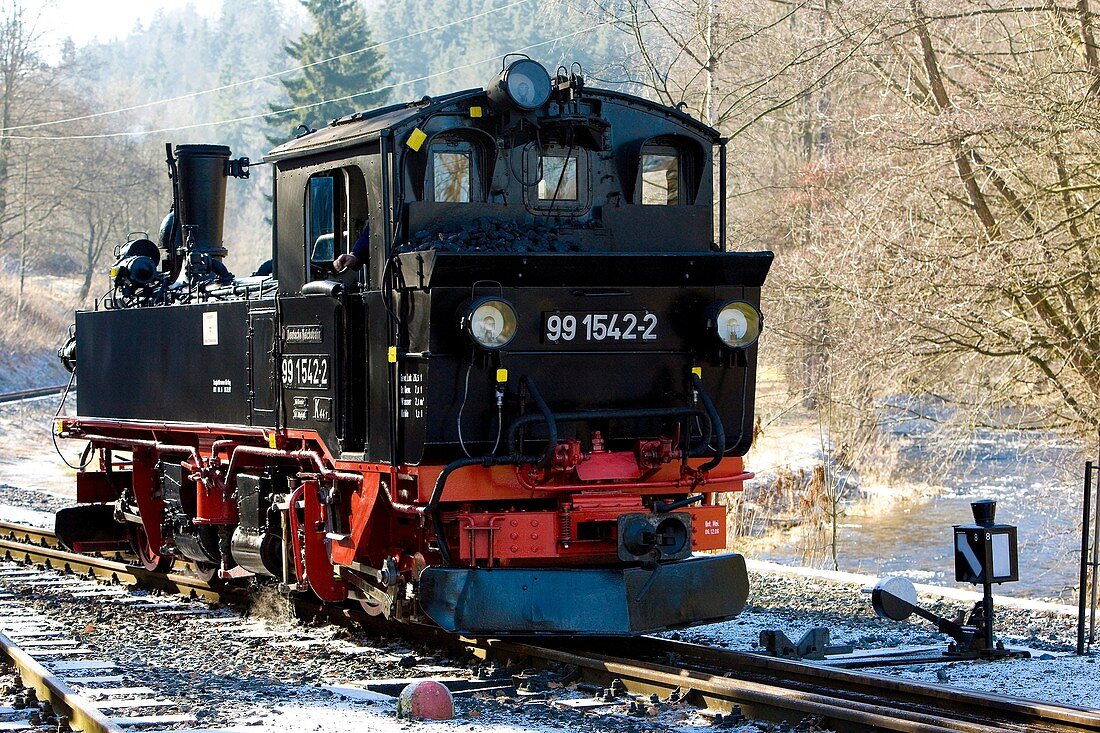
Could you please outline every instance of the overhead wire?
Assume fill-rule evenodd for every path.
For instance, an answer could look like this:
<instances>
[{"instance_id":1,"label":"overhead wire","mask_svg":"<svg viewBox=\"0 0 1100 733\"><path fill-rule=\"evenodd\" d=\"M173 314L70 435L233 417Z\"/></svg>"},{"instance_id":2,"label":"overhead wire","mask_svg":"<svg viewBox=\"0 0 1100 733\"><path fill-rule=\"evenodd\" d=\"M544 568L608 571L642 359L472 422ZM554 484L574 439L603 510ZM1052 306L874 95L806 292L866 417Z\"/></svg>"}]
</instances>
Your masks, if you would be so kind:
<instances>
[{"instance_id":1,"label":"overhead wire","mask_svg":"<svg viewBox=\"0 0 1100 733\"><path fill-rule=\"evenodd\" d=\"M532 1L533 0L515 0L508 4L395 38L373 44L351 51L279 71L206 89L121 108L42 122L14 125L0 129L0 134L11 131L37 128L87 120L144 109L160 105L191 99L218 92L276 78L321 65L347 58L415 37L447 28L467 22Z\"/></svg>"},{"instance_id":2,"label":"overhead wire","mask_svg":"<svg viewBox=\"0 0 1100 733\"><path fill-rule=\"evenodd\" d=\"M366 91L283 109L220 120L167 127L149 130L135 130L105 133L74 135L2 135L3 138L11 140L32 140L55 141L100 139L130 137L136 137L244 122L315 108L329 103L346 101L411 84L430 80L463 69L495 61L501 58L500 53L491 56L417 78L388 84ZM587 33L606 25L611 21L607 20L577 31L516 49L512 53L525 51L554 43Z\"/></svg>"}]
</instances>

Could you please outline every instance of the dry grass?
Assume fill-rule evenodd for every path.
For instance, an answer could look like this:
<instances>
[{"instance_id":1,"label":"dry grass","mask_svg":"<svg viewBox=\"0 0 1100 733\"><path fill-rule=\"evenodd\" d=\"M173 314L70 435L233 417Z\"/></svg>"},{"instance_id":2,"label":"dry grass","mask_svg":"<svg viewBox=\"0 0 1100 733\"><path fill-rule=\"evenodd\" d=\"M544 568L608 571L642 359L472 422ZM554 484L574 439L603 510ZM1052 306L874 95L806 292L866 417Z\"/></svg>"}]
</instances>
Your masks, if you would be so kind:
<instances>
[{"instance_id":1,"label":"dry grass","mask_svg":"<svg viewBox=\"0 0 1100 733\"><path fill-rule=\"evenodd\" d=\"M78 287L76 281L38 276L26 278L22 311L18 310L18 276L5 273L0 275L0 331L0 343L4 344L6 354L24 354L47 348L57 348L66 338L68 325L73 321L73 303Z\"/></svg>"},{"instance_id":2,"label":"dry grass","mask_svg":"<svg viewBox=\"0 0 1100 733\"><path fill-rule=\"evenodd\" d=\"M0 390L9 390L63 383L68 376L61 367L56 357L56 350L67 338L69 325L73 322L74 301L79 288L75 280L35 276L26 278L22 310L18 308L18 277L4 272L0 277Z\"/></svg>"},{"instance_id":3,"label":"dry grass","mask_svg":"<svg viewBox=\"0 0 1100 733\"><path fill-rule=\"evenodd\" d=\"M819 416L790 386L782 373L762 371L758 376L757 414L753 433L754 447L745 458L746 469L756 472L758 478L749 482L742 493L726 495L728 547L752 551L766 551L782 545L795 549L804 563L815 564L831 557L833 526L853 502L857 503L863 498L859 487L862 480L893 452L891 447L877 444L870 451L861 443L854 448L847 442L834 442L830 435L837 432L824 427Z\"/></svg>"},{"instance_id":4,"label":"dry grass","mask_svg":"<svg viewBox=\"0 0 1100 733\"><path fill-rule=\"evenodd\" d=\"M806 524L818 525L829 522L832 503L826 482L824 465L819 464L809 469L778 468L772 481L759 483L748 487L741 493L726 494L725 499L728 509L728 538L730 542L763 535L774 529L783 529Z\"/></svg>"}]
</instances>

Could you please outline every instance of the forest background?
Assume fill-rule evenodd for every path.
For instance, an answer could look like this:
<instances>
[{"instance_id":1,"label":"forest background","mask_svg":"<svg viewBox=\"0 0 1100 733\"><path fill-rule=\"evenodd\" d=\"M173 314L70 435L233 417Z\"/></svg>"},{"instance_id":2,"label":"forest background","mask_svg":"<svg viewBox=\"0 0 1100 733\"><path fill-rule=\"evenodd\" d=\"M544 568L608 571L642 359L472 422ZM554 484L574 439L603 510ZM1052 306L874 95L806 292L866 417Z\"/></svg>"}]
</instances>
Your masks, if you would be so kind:
<instances>
[{"instance_id":1,"label":"forest background","mask_svg":"<svg viewBox=\"0 0 1100 733\"><path fill-rule=\"evenodd\" d=\"M219 16L208 19L184 4L107 42L67 43L58 54L46 54L34 2L7 0L0 9L0 203L0 387L35 386L62 378L52 357L77 306L88 307L105 290L114 248L132 232L156 232L170 202L163 143L221 143L254 160L297 129L378 104L485 84L508 52L526 52L550 68L579 61L593 83L680 105L730 138L728 244L733 249L773 249L777 258L764 294L763 376L784 395L761 425L791 409L806 411L830 435L822 485L835 510L842 482L827 475L828 466L882 463L885 421L903 418L1061 433L1093 445L1100 422L1100 300L1097 296L1100 76L1096 0L1037 0L1031 3L952 0L385 0L288 3L277 0L226 0ZM250 181L231 183L226 226L230 270L246 275L270 255L270 175L257 165ZM325 73L363 86L330 94ZM334 8L345 14L341 33L321 32ZM352 57L299 70L300 65L354 50Z\"/></svg>"}]
</instances>

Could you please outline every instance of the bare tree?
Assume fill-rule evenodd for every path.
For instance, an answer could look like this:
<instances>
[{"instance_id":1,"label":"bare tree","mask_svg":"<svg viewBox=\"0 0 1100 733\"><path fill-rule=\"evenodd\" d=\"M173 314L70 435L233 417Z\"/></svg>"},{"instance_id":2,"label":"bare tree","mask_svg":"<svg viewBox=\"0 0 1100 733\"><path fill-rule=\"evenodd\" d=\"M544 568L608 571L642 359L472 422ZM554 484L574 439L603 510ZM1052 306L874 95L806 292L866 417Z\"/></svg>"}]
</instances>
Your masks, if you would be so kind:
<instances>
[{"instance_id":1,"label":"bare tree","mask_svg":"<svg viewBox=\"0 0 1100 733\"><path fill-rule=\"evenodd\" d=\"M866 111L874 134L853 170L866 190L833 190L839 205L831 221L869 247L878 261L831 279L830 291L859 308L878 306L890 313L895 344L913 355L908 369L890 370L912 386L992 409L1011 403L1044 409L1024 419L1025 426L1075 426L1092 432L1100 419L1100 324L1095 295L1098 173L1096 164L1098 67L1089 0L1064 8L1051 1L1039 6L1008 8L987 3L938 2L933 9L913 0L898 8L861 50L861 59L887 94ZM840 28L864 22L869 9L850 3L834 6L830 19Z\"/></svg>"},{"instance_id":2,"label":"bare tree","mask_svg":"<svg viewBox=\"0 0 1100 733\"><path fill-rule=\"evenodd\" d=\"M21 95L35 65L35 56L33 52L36 37L26 24L24 9L18 1L7 6L0 18L0 129L0 183L0 228L7 217L8 202L7 191L11 153L11 137L4 133L17 117L17 110ZM2 227L0 229L0 241L2 241Z\"/></svg>"},{"instance_id":3,"label":"bare tree","mask_svg":"<svg viewBox=\"0 0 1100 733\"><path fill-rule=\"evenodd\" d=\"M88 297L96 276L103 274L107 256L132 233L156 236L147 230L151 222L157 222L161 212L156 209L157 200L148 193L155 188L156 173L160 171L151 160L143 159L139 143L93 140L79 142L79 163L71 172L71 199L64 218L67 246L79 263L81 282L78 301L83 303Z\"/></svg>"},{"instance_id":4,"label":"bare tree","mask_svg":"<svg viewBox=\"0 0 1100 733\"><path fill-rule=\"evenodd\" d=\"M16 267L18 290L15 315L21 318L24 308L24 295L28 270L35 260L46 254L41 235L48 229L51 218L64 201L65 179L57 177L57 172L65 167L64 160L55 155L53 146L38 143L28 136L29 125L72 108L73 98L62 88L68 69L64 62L54 65L44 63L37 54L40 38L37 14L28 12L21 2L16 1L0 9L0 249Z\"/></svg>"},{"instance_id":5,"label":"bare tree","mask_svg":"<svg viewBox=\"0 0 1100 733\"><path fill-rule=\"evenodd\" d=\"M1044 0L1026 5L964 0L844 0L747 3L730 0L626 0L603 8L639 49L623 61L619 74L646 94L711 121L731 139L729 240L741 248L770 247L778 256L763 298L769 325L762 342L762 362L784 365L791 395L815 412L829 441L822 481L834 527L849 465L893 469L881 446L887 420L959 417L964 424L1066 430L1094 436L1100 420L1100 303L1097 298L1100 172L1095 153L1100 136L1100 50L1096 41L1097 0Z\"/></svg>"}]
</instances>

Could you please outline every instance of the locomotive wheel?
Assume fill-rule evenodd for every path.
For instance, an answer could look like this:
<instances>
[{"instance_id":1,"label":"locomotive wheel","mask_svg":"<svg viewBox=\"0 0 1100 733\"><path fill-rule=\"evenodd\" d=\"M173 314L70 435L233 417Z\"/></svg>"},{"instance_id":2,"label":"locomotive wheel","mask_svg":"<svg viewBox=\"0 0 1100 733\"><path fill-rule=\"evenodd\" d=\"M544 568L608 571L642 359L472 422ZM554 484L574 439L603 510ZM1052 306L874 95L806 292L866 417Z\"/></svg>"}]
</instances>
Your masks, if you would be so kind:
<instances>
[{"instance_id":1,"label":"locomotive wheel","mask_svg":"<svg viewBox=\"0 0 1100 733\"><path fill-rule=\"evenodd\" d=\"M207 583L214 583L219 581L217 574L219 569L219 565L197 562L193 566L193 571L196 577L200 580Z\"/></svg>"},{"instance_id":2,"label":"locomotive wheel","mask_svg":"<svg viewBox=\"0 0 1100 733\"><path fill-rule=\"evenodd\" d=\"M131 531L131 544L143 567L150 572L166 572L172 568L175 558L165 555L161 555L154 551L150 545L149 540L143 526L139 524Z\"/></svg>"}]
</instances>

